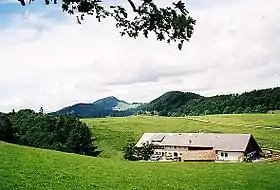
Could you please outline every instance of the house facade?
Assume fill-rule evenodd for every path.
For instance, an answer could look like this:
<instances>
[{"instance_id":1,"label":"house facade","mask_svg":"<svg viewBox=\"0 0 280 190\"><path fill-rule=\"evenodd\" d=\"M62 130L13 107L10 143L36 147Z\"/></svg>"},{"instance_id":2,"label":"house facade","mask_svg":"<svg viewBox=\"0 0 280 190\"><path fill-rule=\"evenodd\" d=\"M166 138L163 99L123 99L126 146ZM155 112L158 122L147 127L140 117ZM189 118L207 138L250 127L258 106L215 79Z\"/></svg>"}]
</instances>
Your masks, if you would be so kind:
<instances>
[{"instance_id":1,"label":"house facade","mask_svg":"<svg viewBox=\"0 0 280 190\"><path fill-rule=\"evenodd\" d=\"M158 160L165 160L198 161L225 161L242 162L245 156L250 156L250 158L257 157L262 151L258 144L251 134L228 134L206 133L144 133L136 145L137 147L141 147L143 143L150 142L153 146L154 152L151 159Z\"/></svg>"}]
</instances>

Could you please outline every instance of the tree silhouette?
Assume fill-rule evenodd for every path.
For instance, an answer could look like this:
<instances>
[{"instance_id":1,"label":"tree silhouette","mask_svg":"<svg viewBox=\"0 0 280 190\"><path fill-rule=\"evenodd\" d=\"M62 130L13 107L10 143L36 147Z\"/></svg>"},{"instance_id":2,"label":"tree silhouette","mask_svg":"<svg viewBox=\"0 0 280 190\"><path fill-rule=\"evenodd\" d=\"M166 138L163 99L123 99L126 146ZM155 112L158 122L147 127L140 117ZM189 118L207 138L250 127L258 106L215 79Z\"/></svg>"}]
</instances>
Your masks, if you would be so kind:
<instances>
[{"instance_id":1,"label":"tree silhouette","mask_svg":"<svg viewBox=\"0 0 280 190\"><path fill-rule=\"evenodd\" d=\"M39 112L40 113L44 113L43 107L40 107Z\"/></svg>"}]
</instances>

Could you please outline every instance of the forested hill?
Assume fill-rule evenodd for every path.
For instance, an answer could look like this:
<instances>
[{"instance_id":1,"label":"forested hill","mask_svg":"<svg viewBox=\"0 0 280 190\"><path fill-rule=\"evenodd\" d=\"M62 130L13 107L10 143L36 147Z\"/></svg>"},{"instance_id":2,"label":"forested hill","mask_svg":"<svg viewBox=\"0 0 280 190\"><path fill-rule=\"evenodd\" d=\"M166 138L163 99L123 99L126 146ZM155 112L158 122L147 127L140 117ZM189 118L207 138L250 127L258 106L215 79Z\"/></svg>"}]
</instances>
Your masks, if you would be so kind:
<instances>
[{"instance_id":1,"label":"forested hill","mask_svg":"<svg viewBox=\"0 0 280 190\"><path fill-rule=\"evenodd\" d=\"M150 111L157 111L166 112L164 111L171 112L176 112L178 108L185 104L190 100L202 98L202 96L198 95L198 94L186 92L176 91L169 91L171 92L166 92L166 93L147 104L146 109Z\"/></svg>"},{"instance_id":2,"label":"forested hill","mask_svg":"<svg viewBox=\"0 0 280 190\"><path fill-rule=\"evenodd\" d=\"M244 113L265 113L271 110L280 110L280 87L266 89L256 90L239 94L220 95L211 97L204 97L197 94L186 92L174 91L168 92L156 99L147 104L146 109L148 111L157 111L159 115L166 116L181 116L188 115L221 114Z\"/></svg>"},{"instance_id":3,"label":"forested hill","mask_svg":"<svg viewBox=\"0 0 280 190\"><path fill-rule=\"evenodd\" d=\"M96 101L92 103L81 103L66 107L50 114L58 116L61 115L69 115L78 117L83 118L92 118L110 116L126 116L133 115L138 110L137 108L141 105L143 104L139 103L133 103L131 104L124 101L118 99L112 96L111 96Z\"/></svg>"}]
</instances>

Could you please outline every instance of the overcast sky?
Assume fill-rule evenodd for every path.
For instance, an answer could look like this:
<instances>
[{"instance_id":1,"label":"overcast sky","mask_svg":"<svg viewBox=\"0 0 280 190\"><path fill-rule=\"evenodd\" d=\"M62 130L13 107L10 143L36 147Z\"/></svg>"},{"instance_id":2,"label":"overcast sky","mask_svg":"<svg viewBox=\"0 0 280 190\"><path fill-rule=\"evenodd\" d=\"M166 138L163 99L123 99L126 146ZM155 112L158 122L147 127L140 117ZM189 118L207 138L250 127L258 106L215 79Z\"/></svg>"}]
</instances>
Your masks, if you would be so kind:
<instances>
[{"instance_id":1,"label":"overcast sky","mask_svg":"<svg viewBox=\"0 0 280 190\"><path fill-rule=\"evenodd\" d=\"M98 23L92 18L88 17L83 25L78 25L74 16L67 16L59 10L59 6L46 7L38 3L25 8L20 6L17 0L0 0L0 58L1 62L0 77L0 111L9 111L13 108L17 109L28 108L38 110L41 105L47 111L54 111L68 105L80 102L92 102L97 99L109 96L114 96L129 102L147 102L170 90L190 91L207 96L229 93L239 93L256 89L280 86L280 0L210 0L191 0L187 1L189 11L197 21L194 34L190 42L180 51L173 45L158 42L153 38L146 39L140 38L135 40L120 36L113 22L109 21Z\"/></svg>"}]
</instances>

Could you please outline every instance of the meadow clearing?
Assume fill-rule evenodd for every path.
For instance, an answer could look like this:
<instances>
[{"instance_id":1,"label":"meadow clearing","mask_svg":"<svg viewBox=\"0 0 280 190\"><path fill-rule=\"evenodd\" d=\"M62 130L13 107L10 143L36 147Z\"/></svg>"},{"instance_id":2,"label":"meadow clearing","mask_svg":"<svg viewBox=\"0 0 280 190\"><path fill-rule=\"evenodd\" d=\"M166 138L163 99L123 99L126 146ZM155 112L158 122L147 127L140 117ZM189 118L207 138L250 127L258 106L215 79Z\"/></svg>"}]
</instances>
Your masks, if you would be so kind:
<instances>
[{"instance_id":1,"label":"meadow clearing","mask_svg":"<svg viewBox=\"0 0 280 190\"><path fill-rule=\"evenodd\" d=\"M248 125L269 126L279 126L280 122L280 115L258 114L246 115L223 115L195 117L179 118L150 117L138 116L119 118L85 119L83 121L92 129L98 148L103 152L97 157L92 157L16 145L0 142L0 189L112 189L280 189L280 162L252 163L168 163L146 162L131 162L123 160L121 149L127 139L131 136L137 139L141 136L143 132L194 132L198 131L209 132L240 133L252 133L262 147L268 147L276 149L280 149L280 130L276 130L269 128L256 128ZM242 124L235 126L231 123Z\"/></svg>"}]
</instances>

